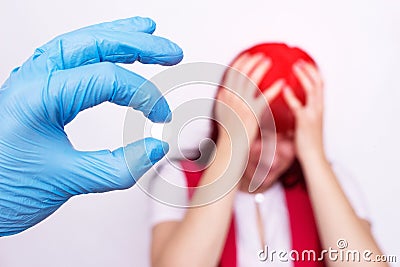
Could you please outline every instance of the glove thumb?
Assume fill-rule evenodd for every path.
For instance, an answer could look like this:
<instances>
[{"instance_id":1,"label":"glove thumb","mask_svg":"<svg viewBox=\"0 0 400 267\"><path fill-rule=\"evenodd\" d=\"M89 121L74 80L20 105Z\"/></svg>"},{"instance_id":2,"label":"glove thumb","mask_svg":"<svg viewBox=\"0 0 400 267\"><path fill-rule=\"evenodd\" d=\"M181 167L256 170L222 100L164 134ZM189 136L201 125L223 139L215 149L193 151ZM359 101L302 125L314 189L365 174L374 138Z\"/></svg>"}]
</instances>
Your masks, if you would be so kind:
<instances>
[{"instance_id":1,"label":"glove thumb","mask_svg":"<svg viewBox=\"0 0 400 267\"><path fill-rule=\"evenodd\" d=\"M97 151L93 152L80 152L78 163L74 167L75 178L71 179L69 186L72 190L71 194L74 195L90 193L95 193L126 189L132 187L144 173L145 173L168 152L169 148L168 143L152 138L145 138L118 149L112 152L108 150Z\"/></svg>"}]
</instances>

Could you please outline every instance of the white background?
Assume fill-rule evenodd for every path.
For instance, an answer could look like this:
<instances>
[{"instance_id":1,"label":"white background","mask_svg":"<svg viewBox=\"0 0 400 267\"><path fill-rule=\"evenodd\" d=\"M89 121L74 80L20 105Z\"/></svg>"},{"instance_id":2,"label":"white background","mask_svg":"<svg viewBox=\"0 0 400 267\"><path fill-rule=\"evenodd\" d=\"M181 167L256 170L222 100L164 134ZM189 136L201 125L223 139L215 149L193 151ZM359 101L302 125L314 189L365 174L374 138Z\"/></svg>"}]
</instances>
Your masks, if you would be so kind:
<instances>
[{"instance_id":1,"label":"white background","mask_svg":"<svg viewBox=\"0 0 400 267\"><path fill-rule=\"evenodd\" d=\"M0 7L0 81L4 81L11 70L31 55L35 48L61 33L95 23L138 15L151 17L157 22L158 26L155 34L167 37L175 41L183 48L185 55L183 62L205 61L226 64L241 50L258 42L269 41L282 41L299 46L310 52L320 65L326 81L326 146L329 157L342 163L358 177L362 188L366 194L373 218L374 233L387 254L396 255L400 261L399 230L400 177L399 173L400 129L398 117L400 113L399 67L400 53L400 0L358 0L323 1L315 0L289 1L275 0L217 1L213 0L193 1L81 0L58 1L42 0L2 0ZM148 196L136 187L129 190L104 194L75 197L48 219L22 234L0 239L0 267L40 266L148 266L149 229L146 225ZM105 104L81 114L66 129L76 149L96 150L105 148L114 149L122 145L123 122L126 109L109 104ZM129 68L149 78L166 67L133 65Z\"/></svg>"}]
</instances>

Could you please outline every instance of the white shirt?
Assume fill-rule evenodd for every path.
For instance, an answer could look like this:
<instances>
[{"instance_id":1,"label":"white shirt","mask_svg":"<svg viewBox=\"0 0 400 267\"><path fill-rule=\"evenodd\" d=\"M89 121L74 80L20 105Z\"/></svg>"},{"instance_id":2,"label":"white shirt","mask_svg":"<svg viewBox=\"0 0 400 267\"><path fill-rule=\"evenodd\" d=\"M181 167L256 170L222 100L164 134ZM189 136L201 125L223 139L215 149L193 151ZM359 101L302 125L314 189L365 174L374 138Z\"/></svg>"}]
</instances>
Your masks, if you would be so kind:
<instances>
[{"instance_id":1,"label":"white shirt","mask_svg":"<svg viewBox=\"0 0 400 267\"><path fill-rule=\"evenodd\" d=\"M275 266L293 266L292 262L288 261L287 262L281 261L276 255L272 262L270 257L265 261L259 260L260 243L256 217L256 212L255 195L239 191L235 197L234 207L236 224L237 255L238 267ZM291 235L289 218L284 189L280 183L275 183L272 187L262 193L264 197L262 204L261 214L264 224L265 240L268 246L269 254L273 251L284 251L289 252L291 249ZM368 210L366 206L365 198L358 186L356 180L344 170L333 164L333 168L344 191L358 216L369 221ZM156 195L163 190L161 179L167 179L168 182L182 187L186 187L186 181L185 174L173 166L167 163L158 169L159 177L153 178L151 195ZM184 217L185 209L174 207L152 200L151 202L151 214L150 223L154 226L161 222L172 221L180 221ZM180 199L178 203L189 203L188 194L182 191L180 195L175 197Z\"/></svg>"}]
</instances>

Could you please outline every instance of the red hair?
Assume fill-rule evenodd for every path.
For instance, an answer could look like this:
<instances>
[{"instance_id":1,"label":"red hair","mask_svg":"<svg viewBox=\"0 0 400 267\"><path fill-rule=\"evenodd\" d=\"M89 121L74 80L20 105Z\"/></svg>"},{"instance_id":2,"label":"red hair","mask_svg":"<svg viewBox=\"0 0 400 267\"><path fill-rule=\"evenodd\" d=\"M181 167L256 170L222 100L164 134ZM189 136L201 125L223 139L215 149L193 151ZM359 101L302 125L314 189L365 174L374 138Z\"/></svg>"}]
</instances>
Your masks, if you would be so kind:
<instances>
[{"instance_id":1,"label":"red hair","mask_svg":"<svg viewBox=\"0 0 400 267\"><path fill-rule=\"evenodd\" d=\"M273 83L279 79L284 79L287 85L289 85L298 99L305 105L305 93L303 88L293 72L293 65L300 60L316 65L315 61L304 51L296 47L290 47L283 43L263 43L254 46L242 52L236 57L232 63L236 61L242 54L262 54L271 60L271 68L266 72L258 85L261 91L263 91L270 87ZM284 100L283 93L281 93L269 104L276 124L276 130L278 133L283 132L283 133L294 129L294 117L292 113Z\"/></svg>"},{"instance_id":2,"label":"red hair","mask_svg":"<svg viewBox=\"0 0 400 267\"><path fill-rule=\"evenodd\" d=\"M244 54L262 54L271 60L271 66L267 72L266 72L258 85L259 89L263 91L270 87L273 83L279 79L284 79L285 83L290 86L290 87L298 99L305 105L305 91L293 72L293 65L300 60L310 63L317 66L311 56L301 49L296 47L290 47L283 43L260 43L243 51L235 57L230 66L241 56ZM294 129L294 117L283 96L283 91L270 103L270 107L275 123L276 131L279 133L285 133ZM211 138L216 141L218 134L217 129L217 125L214 120L212 124Z\"/></svg>"},{"instance_id":3,"label":"red hair","mask_svg":"<svg viewBox=\"0 0 400 267\"><path fill-rule=\"evenodd\" d=\"M241 56L244 54L262 54L271 60L271 66L258 85L259 89L263 91L270 87L273 83L279 79L284 79L286 84L290 87L296 96L302 103L304 106L305 102L305 91L293 72L293 65L300 60L310 63L317 67L316 63L311 56L301 49L296 47L290 47L283 43L262 43L249 48L241 52L232 62L230 66ZM274 120L277 133L285 133L294 129L294 116L285 101L282 92L270 103L270 107ZM281 175L280 179L285 187L289 187L300 182L304 182L304 178L301 169L300 164L297 159L292 164L285 173ZM211 138L215 143L218 137L218 131L217 122L213 121L212 124Z\"/></svg>"}]
</instances>

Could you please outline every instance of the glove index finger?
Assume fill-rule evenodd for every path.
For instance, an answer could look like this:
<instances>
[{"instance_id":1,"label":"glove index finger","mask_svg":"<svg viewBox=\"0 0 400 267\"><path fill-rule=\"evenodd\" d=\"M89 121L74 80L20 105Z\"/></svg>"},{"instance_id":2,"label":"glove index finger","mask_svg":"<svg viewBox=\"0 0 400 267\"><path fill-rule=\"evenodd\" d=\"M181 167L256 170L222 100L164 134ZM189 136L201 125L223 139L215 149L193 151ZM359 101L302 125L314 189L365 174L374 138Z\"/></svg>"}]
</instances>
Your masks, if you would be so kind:
<instances>
[{"instance_id":1,"label":"glove index finger","mask_svg":"<svg viewBox=\"0 0 400 267\"><path fill-rule=\"evenodd\" d=\"M136 110L140 110L145 116L153 122L171 122L172 114L169 106L166 100L155 84L150 81L143 78L144 79L143 83L139 86L133 94L130 100L129 106Z\"/></svg>"},{"instance_id":2,"label":"glove index finger","mask_svg":"<svg viewBox=\"0 0 400 267\"><path fill-rule=\"evenodd\" d=\"M123 106L128 106L140 111L147 117L154 122L168 122L171 118L171 112L168 104L162 94L154 84L141 76L115 64L107 62L104 62L61 71L54 72L49 83L50 88L47 93L59 96L56 98L48 97L55 100L54 106L60 110L53 113L63 117L57 120L65 125L75 118L79 112L107 101Z\"/></svg>"}]
</instances>

